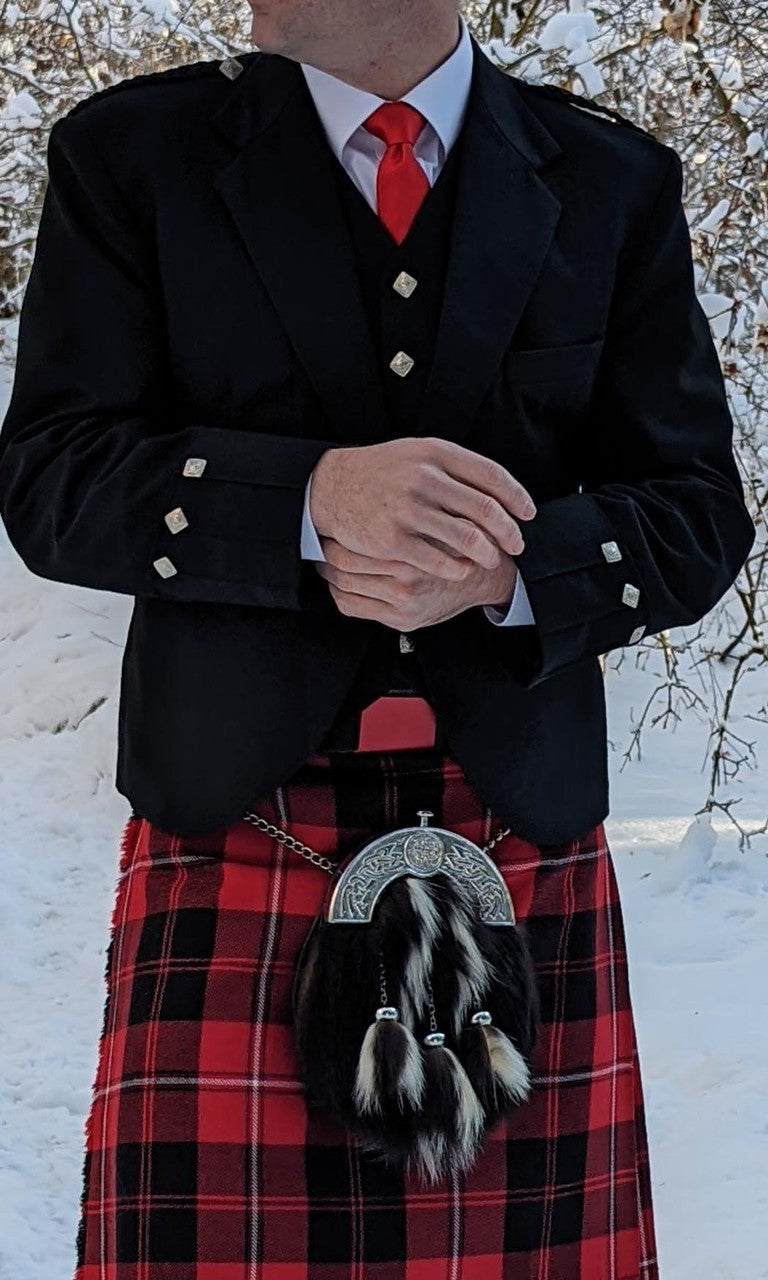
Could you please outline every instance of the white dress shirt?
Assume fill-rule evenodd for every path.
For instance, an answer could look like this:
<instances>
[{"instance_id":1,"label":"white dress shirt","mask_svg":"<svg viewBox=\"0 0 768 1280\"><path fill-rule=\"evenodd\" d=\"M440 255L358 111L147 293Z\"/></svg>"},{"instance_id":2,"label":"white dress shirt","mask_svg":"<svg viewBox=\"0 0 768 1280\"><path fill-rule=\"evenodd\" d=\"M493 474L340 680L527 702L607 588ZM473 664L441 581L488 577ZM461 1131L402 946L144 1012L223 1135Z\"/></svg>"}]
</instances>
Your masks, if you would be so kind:
<instances>
[{"instance_id":1,"label":"white dress shirt","mask_svg":"<svg viewBox=\"0 0 768 1280\"><path fill-rule=\"evenodd\" d=\"M376 211L376 179L378 166L387 145L364 127L362 122L386 100L358 88L310 64L300 63L330 146L372 208ZM460 36L453 53L400 99L417 108L427 121L414 145L414 153L432 186L462 125L471 83L473 56L468 28L463 16L459 14ZM522 577L517 573L509 608L484 606L485 615L496 625L517 625L533 622L533 617ZM305 489L301 542L301 558L322 561L326 560L310 515L309 504L311 475Z\"/></svg>"}]
</instances>

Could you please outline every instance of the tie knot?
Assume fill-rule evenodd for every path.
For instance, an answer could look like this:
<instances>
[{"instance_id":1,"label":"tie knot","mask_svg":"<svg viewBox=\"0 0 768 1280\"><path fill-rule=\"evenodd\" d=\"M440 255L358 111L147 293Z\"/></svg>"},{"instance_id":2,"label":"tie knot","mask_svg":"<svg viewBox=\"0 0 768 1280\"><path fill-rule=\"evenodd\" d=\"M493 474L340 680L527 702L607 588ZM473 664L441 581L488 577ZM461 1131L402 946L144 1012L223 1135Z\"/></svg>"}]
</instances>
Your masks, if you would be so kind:
<instances>
[{"instance_id":1,"label":"tie knot","mask_svg":"<svg viewBox=\"0 0 768 1280\"><path fill-rule=\"evenodd\" d=\"M424 116L414 107L407 103L399 101L383 102L363 123L365 128L380 139L388 146L399 143L408 143L412 145L416 140L427 122Z\"/></svg>"}]
</instances>

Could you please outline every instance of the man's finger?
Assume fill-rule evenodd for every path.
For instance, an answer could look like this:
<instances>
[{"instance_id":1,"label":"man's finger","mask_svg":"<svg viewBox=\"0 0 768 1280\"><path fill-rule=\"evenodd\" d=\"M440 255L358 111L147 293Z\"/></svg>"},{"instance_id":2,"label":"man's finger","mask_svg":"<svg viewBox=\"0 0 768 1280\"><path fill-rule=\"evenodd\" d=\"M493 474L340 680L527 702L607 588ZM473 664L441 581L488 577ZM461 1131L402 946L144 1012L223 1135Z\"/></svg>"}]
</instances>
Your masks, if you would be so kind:
<instances>
[{"instance_id":1,"label":"man's finger","mask_svg":"<svg viewBox=\"0 0 768 1280\"><path fill-rule=\"evenodd\" d=\"M455 516L460 516L476 526L502 550L511 555L520 554L524 547L524 541L517 521L496 498L489 494L457 480L445 473L436 486L434 496L439 505L438 518L443 522Z\"/></svg>"},{"instance_id":2,"label":"man's finger","mask_svg":"<svg viewBox=\"0 0 768 1280\"><path fill-rule=\"evenodd\" d=\"M394 574L404 562L367 555L349 549L334 538L322 538L321 542L326 561L337 568L352 573L377 574Z\"/></svg>"},{"instance_id":3,"label":"man's finger","mask_svg":"<svg viewBox=\"0 0 768 1280\"><path fill-rule=\"evenodd\" d=\"M535 502L529 492L503 465L453 441L442 441L444 470L454 478L491 495L513 516L524 519L532 519L536 512Z\"/></svg>"},{"instance_id":4,"label":"man's finger","mask_svg":"<svg viewBox=\"0 0 768 1280\"><path fill-rule=\"evenodd\" d=\"M331 565L318 562L317 569L318 573L337 589L342 590L348 594L363 595L382 601L393 602L397 589L397 580L390 575L380 574L356 573L340 570Z\"/></svg>"},{"instance_id":5,"label":"man's finger","mask_svg":"<svg viewBox=\"0 0 768 1280\"><path fill-rule=\"evenodd\" d=\"M448 581L462 581L467 574L467 558L452 554L431 540L415 534L404 540L401 560L383 560L350 550L335 540L328 538L321 539L323 550L330 562L345 569L352 565L352 557L360 556L354 563L358 566L350 571L378 572L390 575L397 572L395 566L404 564ZM373 571L368 567L372 560L379 566ZM334 546L326 548L326 543L334 542Z\"/></svg>"},{"instance_id":6,"label":"man's finger","mask_svg":"<svg viewBox=\"0 0 768 1280\"><path fill-rule=\"evenodd\" d=\"M403 630L402 620L396 609L379 600L345 591L331 585L331 592L335 601L341 612L347 615L376 620L396 630Z\"/></svg>"},{"instance_id":7,"label":"man's finger","mask_svg":"<svg viewBox=\"0 0 768 1280\"><path fill-rule=\"evenodd\" d=\"M449 548L454 555L485 568L498 568L500 561L500 553L496 543L476 525L461 516L450 516L447 512L424 506L419 509L420 532Z\"/></svg>"}]
</instances>

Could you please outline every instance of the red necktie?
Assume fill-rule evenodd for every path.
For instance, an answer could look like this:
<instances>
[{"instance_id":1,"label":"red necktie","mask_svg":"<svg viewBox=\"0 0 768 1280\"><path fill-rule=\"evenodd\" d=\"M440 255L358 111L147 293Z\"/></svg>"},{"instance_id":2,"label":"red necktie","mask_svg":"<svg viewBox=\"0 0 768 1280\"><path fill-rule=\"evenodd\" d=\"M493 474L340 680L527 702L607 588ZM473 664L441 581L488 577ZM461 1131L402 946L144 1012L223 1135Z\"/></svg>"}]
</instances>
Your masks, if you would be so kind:
<instances>
[{"instance_id":1,"label":"red necktie","mask_svg":"<svg viewBox=\"0 0 768 1280\"><path fill-rule=\"evenodd\" d=\"M378 215L399 245L403 241L424 197L430 188L429 180L414 154L413 145L427 122L424 116L415 108L404 102L394 101L382 103L363 123L364 127L385 143L387 148L379 164L376 185Z\"/></svg>"}]
</instances>

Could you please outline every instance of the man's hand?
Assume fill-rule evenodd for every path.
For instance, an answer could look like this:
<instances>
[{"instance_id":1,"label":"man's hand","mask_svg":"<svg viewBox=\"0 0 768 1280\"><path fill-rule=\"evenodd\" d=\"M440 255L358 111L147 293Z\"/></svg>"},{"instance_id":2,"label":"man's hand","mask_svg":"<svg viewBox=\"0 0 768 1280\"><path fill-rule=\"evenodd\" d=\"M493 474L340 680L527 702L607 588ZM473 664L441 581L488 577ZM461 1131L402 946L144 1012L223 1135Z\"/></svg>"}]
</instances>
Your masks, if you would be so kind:
<instances>
[{"instance_id":1,"label":"man's hand","mask_svg":"<svg viewBox=\"0 0 768 1280\"><path fill-rule=\"evenodd\" d=\"M435 578L467 584L467 593L499 597L500 582L509 583L509 557L521 553L524 543L517 520L532 519L536 509L528 492L502 465L456 443L434 437L407 437L372 445L325 450L314 467L310 491L310 515L320 538L329 538L352 553L384 563L397 562ZM476 570L498 571L502 578L484 578ZM418 590L412 582L409 591Z\"/></svg>"},{"instance_id":2,"label":"man's hand","mask_svg":"<svg viewBox=\"0 0 768 1280\"><path fill-rule=\"evenodd\" d=\"M333 538L320 537L326 562L315 562L316 569L328 582L331 593L340 612L346 615L376 620L398 631L410 631L442 621L472 606L490 604L506 606L510 600L517 572L514 560L503 551L501 565L491 570L468 561L456 560L457 564L468 566L462 580L450 581L401 561L388 561L351 551Z\"/></svg>"}]
</instances>

